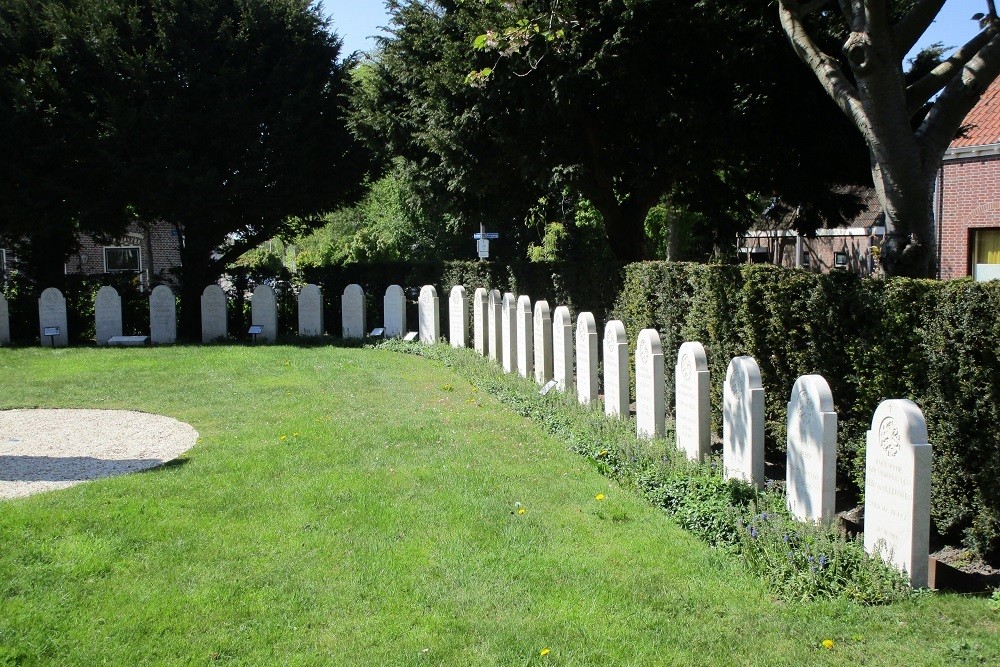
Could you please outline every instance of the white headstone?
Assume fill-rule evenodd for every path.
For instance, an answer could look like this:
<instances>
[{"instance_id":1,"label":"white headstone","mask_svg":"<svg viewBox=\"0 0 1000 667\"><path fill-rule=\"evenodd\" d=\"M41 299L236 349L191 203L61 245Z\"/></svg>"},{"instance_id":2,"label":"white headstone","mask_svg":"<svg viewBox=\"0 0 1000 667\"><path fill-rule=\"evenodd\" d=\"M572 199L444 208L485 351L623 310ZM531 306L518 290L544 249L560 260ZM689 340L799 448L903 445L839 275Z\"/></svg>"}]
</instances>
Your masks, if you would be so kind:
<instances>
[{"instance_id":1,"label":"white headstone","mask_svg":"<svg viewBox=\"0 0 1000 667\"><path fill-rule=\"evenodd\" d=\"M764 395L759 368L755 360L747 355L732 359L728 366L723 388L723 457L724 475L726 479L741 479L761 489L764 484Z\"/></svg>"},{"instance_id":2,"label":"white headstone","mask_svg":"<svg viewBox=\"0 0 1000 667\"><path fill-rule=\"evenodd\" d=\"M384 318L383 322L386 337L401 337L407 332L406 302L405 293L401 286L393 284L386 289L383 302L384 308Z\"/></svg>"},{"instance_id":3,"label":"white headstone","mask_svg":"<svg viewBox=\"0 0 1000 667\"><path fill-rule=\"evenodd\" d=\"M658 331L654 329L643 329L638 334L635 357L636 389L636 433L639 438L663 437L665 426L665 372L662 346Z\"/></svg>"},{"instance_id":4,"label":"white headstone","mask_svg":"<svg viewBox=\"0 0 1000 667\"><path fill-rule=\"evenodd\" d=\"M864 545L869 553L879 553L884 560L907 572L911 587L919 588L927 585L928 573L932 449L929 443L925 419L919 407L911 401L903 399L883 400L874 413L871 429L867 434L865 488Z\"/></svg>"},{"instance_id":5,"label":"white headstone","mask_svg":"<svg viewBox=\"0 0 1000 667\"><path fill-rule=\"evenodd\" d=\"M629 413L630 400L629 389L628 346L625 328L623 322L616 320L611 320L606 324L604 334L604 380L605 414L609 416L627 417Z\"/></svg>"},{"instance_id":6,"label":"white headstone","mask_svg":"<svg viewBox=\"0 0 1000 667\"><path fill-rule=\"evenodd\" d=\"M427 344L434 344L441 338L439 300L435 287L431 285L426 285L421 288L418 300L418 328L420 341Z\"/></svg>"},{"instance_id":7,"label":"white headstone","mask_svg":"<svg viewBox=\"0 0 1000 667\"><path fill-rule=\"evenodd\" d=\"M552 325L550 311L548 303L542 299L535 303L533 317L534 376L538 384L544 385L553 378L553 348Z\"/></svg>"},{"instance_id":8,"label":"white headstone","mask_svg":"<svg viewBox=\"0 0 1000 667\"><path fill-rule=\"evenodd\" d=\"M675 431L677 448L685 452L688 459L702 461L709 454L711 445L710 432L710 375L705 350L701 342L684 342L679 349L675 369Z\"/></svg>"},{"instance_id":9,"label":"white headstone","mask_svg":"<svg viewBox=\"0 0 1000 667\"><path fill-rule=\"evenodd\" d=\"M262 333L257 336L258 341L275 342L277 337L277 308L275 291L268 285L261 284L256 287L251 298L251 316L253 325L259 325L263 327Z\"/></svg>"},{"instance_id":10,"label":"white headstone","mask_svg":"<svg viewBox=\"0 0 1000 667\"><path fill-rule=\"evenodd\" d=\"M122 335L122 314L121 299L116 289L109 286L103 286L98 291L94 301L96 344L102 346L107 344L110 338Z\"/></svg>"},{"instance_id":11,"label":"white headstone","mask_svg":"<svg viewBox=\"0 0 1000 667\"><path fill-rule=\"evenodd\" d=\"M501 306L501 358L503 370L508 373L514 373L517 367L517 345L516 316L517 298L510 292L504 294Z\"/></svg>"},{"instance_id":12,"label":"white headstone","mask_svg":"<svg viewBox=\"0 0 1000 667\"><path fill-rule=\"evenodd\" d=\"M158 285L151 292L149 305L150 309L150 343L155 344L172 344L176 342L177 335L176 318L176 298L170 287L166 285Z\"/></svg>"},{"instance_id":13,"label":"white headstone","mask_svg":"<svg viewBox=\"0 0 1000 667\"><path fill-rule=\"evenodd\" d=\"M807 375L798 378L793 386L787 409L787 433L786 492L788 509L794 517L804 521L824 521L832 519L835 509L837 429L837 416L830 387L821 375Z\"/></svg>"},{"instance_id":14,"label":"white headstone","mask_svg":"<svg viewBox=\"0 0 1000 667\"><path fill-rule=\"evenodd\" d=\"M61 292L56 288L46 288L39 297L40 344L44 346L51 345L58 347L68 346L68 335L66 301ZM50 327L57 327L60 333L54 337L46 336L44 330Z\"/></svg>"},{"instance_id":15,"label":"white headstone","mask_svg":"<svg viewBox=\"0 0 1000 667\"><path fill-rule=\"evenodd\" d=\"M341 299L342 325L342 339L363 339L367 331L365 296L362 286L356 284L350 284L345 287Z\"/></svg>"},{"instance_id":16,"label":"white headstone","mask_svg":"<svg viewBox=\"0 0 1000 667\"><path fill-rule=\"evenodd\" d=\"M321 337L324 332L323 296L321 288L314 284L307 284L300 289L297 299L298 323L298 335L302 337Z\"/></svg>"},{"instance_id":17,"label":"white headstone","mask_svg":"<svg viewBox=\"0 0 1000 667\"><path fill-rule=\"evenodd\" d=\"M6 297L0 292L0 345L7 345L11 343L9 316L9 307Z\"/></svg>"},{"instance_id":18,"label":"white headstone","mask_svg":"<svg viewBox=\"0 0 1000 667\"><path fill-rule=\"evenodd\" d=\"M469 305L465 286L457 285L452 288L449 298L449 341L452 347L459 348L468 347L469 329Z\"/></svg>"},{"instance_id":19,"label":"white headstone","mask_svg":"<svg viewBox=\"0 0 1000 667\"><path fill-rule=\"evenodd\" d=\"M484 288L480 287L475 290L473 301L473 342L475 351L481 356L485 356L487 351L488 339L487 327L488 323L488 291Z\"/></svg>"},{"instance_id":20,"label":"white headstone","mask_svg":"<svg viewBox=\"0 0 1000 667\"><path fill-rule=\"evenodd\" d=\"M516 315L517 353L517 367L519 375L526 378L531 376L533 372L534 344L534 336L533 313L530 297L522 295L518 298Z\"/></svg>"},{"instance_id":21,"label":"white headstone","mask_svg":"<svg viewBox=\"0 0 1000 667\"><path fill-rule=\"evenodd\" d=\"M555 309L552 326L553 356L553 378L559 391L566 392L574 386L574 336L572 316L567 306L559 306Z\"/></svg>"},{"instance_id":22,"label":"white headstone","mask_svg":"<svg viewBox=\"0 0 1000 667\"><path fill-rule=\"evenodd\" d=\"M499 290L491 290L488 294L487 319L487 350L489 358L495 361L500 359L502 348L502 336L501 332L502 324L502 298Z\"/></svg>"},{"instance_id":23,"label":"white headstone","mask_svg":"<svg viewBox=\"0 0 1000 667\"><path fill-rule=\"evenodd\" d=\"M206 343L226 339L228 335L227 300L223 289L217 284L211 284L205 288L201 297L201 315L202 341Z\"/></svg>"},{"instance_id":24,"label":"white headstone","mask_svg":"<svg viewBox=\"0 0 1000 667\"><path fill-rule=\"evenodd\" d=\"M581 404L590 405L597 401L599 391L598 363L599 359L599 348L597 328L593 315L589 312L581 312L577 318L576 337L576 382L578 399Z\"/></svg>"}]
</instances>

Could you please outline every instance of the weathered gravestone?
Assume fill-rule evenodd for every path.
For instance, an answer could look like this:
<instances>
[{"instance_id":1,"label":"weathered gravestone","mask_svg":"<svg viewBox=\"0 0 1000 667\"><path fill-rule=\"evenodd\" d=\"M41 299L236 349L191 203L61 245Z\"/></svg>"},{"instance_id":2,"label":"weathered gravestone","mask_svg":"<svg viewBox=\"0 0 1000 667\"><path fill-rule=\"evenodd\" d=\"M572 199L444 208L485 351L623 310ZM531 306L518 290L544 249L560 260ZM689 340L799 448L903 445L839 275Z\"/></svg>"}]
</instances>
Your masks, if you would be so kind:
<instances>
[{"instance_id":1,"label":"weathered gravestone","mask_svg":"<svg viewBox=\"0 0 1000 667\"><path fill-rule=\"evenodd\" d=\"M499 290L491 290L488 294L487 319L487 350L489 358L495 361L500 359L502 348L502 335L501 331L502 327L502 298Z\"/></svg>"},{"instance_id":2,"label":"weathered gravestone","mask_svg":"<svg viewBox=\"0 0 1000 667\"><path fill-rule=\"evenodd\" d=\"M684 342L679 349L675 369L675 431L677 448L685 452L688 459L702 461L710 451L710 375L705 350L700 342Z\"/></svg>"},{"instance_id":3,"label":"weathered gravestone","mask_svg":"<svg viewBox=\"0 0 1000 667\"><path fill-rule=\"evenodd\" d=\"M176 342L177 335L176 316L176 298L170 287L166 285L158 285L152 290L149 303L150 313L150 344L172 344Z\"/></svg>"},{"instance_id":4,"label":"weathered gravestone","mask_svg":"<svg viewBox=\"0 0 1000 667\"><path fill-rule=\"evenodd\" d=\"M537 383L543 385L553 379L552 326L550 311L547 301L540 300L535 303L533 317L534 375Z\"/></svg>"},{"instance_id":5,"label":"weathered gravestone","mask_svg":"<svg viewBox=\"0 0 1000 667\"><path fill-rule=\"evenodd\" d=\"M469 324L469 307L465 286L457 285L452 288L449 299L449 340L452 347L457 348L464 348L468 346Z\"/></svg>"},{"instance_id":6,"label":"weathered gravestone","mask_svg":"<svg viewBox=\"0 0 1000 667\"><path fill-rule=\"evenodd\" d=\"M573 319L567 306L559 306L555 309L552 326L553 354L553 378L557 383L557 387L559 391L565 392L574 386L574 342Z\"/></svg>"},{"instance_id":7,"label":"weathered gravestone","mask_svg":"<svg viewBox=\"0 0 1000 667\"><path fill-rule=\"evenodd\" d=\"M277 311L276 296L273 288L268 285L258 285L254 290L251 300L251 314L252 324L262 326L262 331L256 339L268 342L275 342L277 337Z\"/></svg>"},{"instance_id":8,"label":"weathered gravestone","mask_svg":"<svg viewBox=\"0 0 1000 667\"><path fill-rule=\"evenodd\" d=\"M517 301L513 293L504 293L501 305L501 358L503 370L508 373L513 373L517 367L517 348L516 311Z\"/></svg>"},{"instance_id":9,"label":"weathered gravestone","mask_svg":"<svg viewBox=\"0 0 1000 667\"><path fill-rule=\"evenodd\" d=\"M475 290L473 300L473 343L475 351L481 356L485 356L487 351L488 341L488 291L484 288L480 287Z\"/></svg>"},{"instance_id":10,"label":"weathered gravestone","mask_svg":"<svg viewBox=\"0 0 1000 667\"><path fill-rule=\"evenodd\" d=\"M625 328L623 322L616 320L611 320L606 324L604 334L604 380L605 414L609 416L620 417L626 417L629 413L630 400L629 389L628 346Z\"/></svg>"},{"instance_id":11,"label":"weathered gravestone","mask_svg":"<svg viewBox=\"0 0 1000 667\"><path fill-rule=\"evenodd\" d=\"M787 410L786 486L787 506L793 516L804 521L826 521L832 518L835 510L837 431L837 416L830 387L821 375L807 375L798 378L793 386Z\"/></svg>"},{"instance_id":12,"label":"weathered gravestone","mask_svg":"<svg viewBox=\"0 0 1000 667\"><path fill-rule=\"evenodd\" d=\"M107 345L111 338L122 335L122 309L120 295L114 287L104 286L98 290L94 303L95 323L95 336L97 345Z\"/></svg>"},{"instance_id":13,"label":"weathered gravestone","mask_svg":"<svg viewBox=\"0 0 1000 667\"><path fill-rule=\"evenodd\" d=\"M59 347L68 346L68 335L66 301L61 292L56 288L46 288L39 297L39 309L40 341L43 346L48 345ZM44 331L49 328L58 328L59 332L56 336L47 336Z\"/></svg>"},{"instance_id":14,"label":"weathered gravestone","mask_svg":"<svg viewBox=\"0 0 1000 667\"><path fill-rule=\"evenodd\" d=\"M592 313L588 312L581 312L577 319L576 336L576 381L578 400L581 404L590 405L597 401L599 390L598 366L599 358L599 348L596 322Z\"/></svg>"},{"instance_id":15,"label":"weathered gravestone","mask_svg":"<svg viewBox=\"0 0 1000 667\"><path fill-rule=\"evenodd\" d=\"M517 367L519 375L526 378L532 375L533 370L532 365L534 354L534 336L533 313L530 298L525 295L518 297L516 317L517 353Z\"/></svg>"},{"instance_id":16,"label":"weathered gravestone","mask_svg":"<svg viewBox=\"0 0 1000 667\"><path fill-rule=\"evenodd\" d=\"M426 285L421 288L418 299L418 323L419 341L428 344L435 344L440 338L440 312L439 299L435 287L431 285Z\"/></svg>"},{"instance_id":17,"label":"weathered gravestone","mask_svg":"<svg viewBox=\"0 0 1000 667\"><path fill-rule=\"evenodd\" d=\"M644 329L639 332L637 340L635 358L636 388L636 432L638 438L649 438L660 437L664 435L665 422L664 361L661 341L657 329Z\"/></svg>"},{"instance_id":18,"label":"weathered gravestone","mask_svg":"<svg viewBox=\"0 0 1000 667\"><path fill-rule=\"evenodd\" d=\"M205 288L201 297L201 317L202 341L206 343L226 339L228 335L227 300L224 292L218 284L211 284Z\"/></svg>"},{"instance_id":19,"label":"weathered gravestone","mask_svg":"<svg viewBox=\"0 0 1000 667\"><path fill-rule=\"evenodd\" d=\"M366 314L365 295L362 287L357 284L348 284L342 293L341 302L342 324L342 339L363 339L366 332Z\"/></svg>"},{"instance_id":20,"label":"weathered gravestone","mask_svg":"<svg viewBox=\"0 0 1000 667\"><path fill-rule=\"evenodd\" d=\"M723 455L724 477L728 479L741 479L761 489L764 484L764 395L759 368L755 360L747 355L732 359L727 368L723 389Z\"/></svg>"},{"instance_id":21,"label":"weathered gravestone","mask_svg":"<svg viewBox=\"0 0 1000 667\"><path fill-rule=\"evenodd\" d=\"M892 399L881 402L874 414L871 427L867 434L864 519L864 544L868 553L878 553L886 561L907 572L911 587L919 588L927 586L929 544L932 449L929 443L925 419L919 407L910 400Z\"/></svg>"},{"instance_id":22,"label":"weathered gravestone","mask_svg":"<svg viewBox=\"0 0 1000 667\"><path fill-rule=\"evenodd\" d=\"M402 287L394 284L386 289L383 300L384 314L383 324L386 337L399 337L404 335L407 331L406 302L405 293Z\"/></svg>"},{"instance_id":23,"label":"weathered gravestone","mask_svg":"<svg viewBox=\"0 0 1000 667\"><path fill-rule=\"evenodd\" d=\"M307 284L301 288L297 297L298 335L302 337L313 338L323 336L324 327L323 297L321 288L314 284Z\"/></svg>"},{"instance_id":24,"label":"weathered gravestone","mask_svg":"<svg viewBox=\"0 0 1000 667\"><path fill-rule=\"evenodd\" d=\"M0 292L0 345L7 345L11 343L10 332L9 309L6 297Z\"/></svg>"}]
</instances>

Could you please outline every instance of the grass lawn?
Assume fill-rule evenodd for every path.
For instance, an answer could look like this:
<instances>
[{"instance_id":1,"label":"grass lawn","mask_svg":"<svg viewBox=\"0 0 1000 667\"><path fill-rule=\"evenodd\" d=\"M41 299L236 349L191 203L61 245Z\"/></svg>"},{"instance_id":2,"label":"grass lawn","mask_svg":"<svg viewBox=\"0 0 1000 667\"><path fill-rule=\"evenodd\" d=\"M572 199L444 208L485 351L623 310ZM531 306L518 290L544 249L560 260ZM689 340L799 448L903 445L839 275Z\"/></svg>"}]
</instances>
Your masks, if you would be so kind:
<instances>
[{"instance_id":1,"label":"grass lawn","mask_svg":"<svg viewBox=\"0 0 1000 667\"><path fill-rule=\"evenodd\" d=\"M386 351L324 347L208 347L143 349L0 349L0 409L38 406L136 409L175 417L196 427L202 438L180 464L0 504L0 664L479 665L958 665L1000 663L1000 613L986 599L933 594L888 607L864 607L845 602L789 603L772 600L759 580L742 572L739 561L700 543L638 497L617 488L531 421L514 415L436 362Z\"/></svg>"}]
</instances>

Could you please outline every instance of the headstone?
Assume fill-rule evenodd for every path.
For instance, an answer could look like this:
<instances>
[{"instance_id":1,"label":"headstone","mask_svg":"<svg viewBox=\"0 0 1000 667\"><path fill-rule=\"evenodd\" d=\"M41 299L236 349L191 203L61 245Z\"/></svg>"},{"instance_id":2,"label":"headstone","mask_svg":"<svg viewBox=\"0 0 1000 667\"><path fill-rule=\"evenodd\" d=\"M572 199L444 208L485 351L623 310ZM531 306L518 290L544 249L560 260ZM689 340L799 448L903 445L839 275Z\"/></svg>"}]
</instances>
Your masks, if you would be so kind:
<instances>
[{"instance_id":1,"label":"headstone","mask_svg":"<svg viewBox=\"0 0 1000 667\"><path fill-rule=\"evenodd\" d=\"M606 323L604 335L604 379L605 415L625 418L629 414L630 398L629 390L628 347L625 328L623 323L617 320L613 320Z\"/></svg>"},{"instance_id":2,"label":"headstone","mask_svg":"<svg viewBox=\"0 0 1000 667\"><path fill-rule=\"evenodd\" d=\"M675 431L677 448L685 452L688 459L702 462L709 453L711 445L710 430L710 374L705 350L701 342L684 342L679 349L675 369Z\"/></svg>"},{"instance_id":3,"label":"headstone","mask_svg":"<svg viewBox=\"0 0 1000 667\"><path fill-rule=\"evenodd\" d=\"M207 343L226 339L228 335L227 300L223 289L217 284L210 284L205 288L201 297L201 316L202 338L203 343Z\"/></svg>"},{"instance_id":4,"label":"headstone","mask_svg":"<svg viewBox=\"0 0 1000 667\"><path fill-rule=\"evenodd\" d=\"M662 346L658 331L654 329L643 329L638 334L635 357L636 389L636 433L639 438L663 437L665 426L665 372Z\"/></svg>"},{"instance_id":5,"label":"headstone","mask_svg":"<svg viewBox=\"0 0 1000 667\"><path fill-rule=\"evenodd\" d=\"M150 309L150 343L155 344L172 344L176 342L177 335L176 316L176 298L170 287L166 285L158 285L151 292L149 305Z\"/></svg>"},{"instance_id":6,"label":"headstone","mask_svg":"<svg viewBox=\"0 0 1000 667\"><path fill-rule=\"evenodd\" d=\"M406 301L405 293L401 286L393 284L386 289L383 302L384 308L384 318L383 323L386 337L401 337L407 332Z\"/></svg>"},{"instance_id":7,"label":"headstone","mask_svg":"<svg viewBox=\"0 0 1000 667\"><path fill-rule=\"evenodd\" d=\"M257 337L258 341L275 342L277 337L277 313L276 296L272 287L262 284L255 287L251 300L251 312L252 324L262 326L262 331Z\"/></svg>"},{"instance_id":8,"label":"headstone","mask_svg":"<svg viewBox=\"0 0 1000 667\"><path fill-rule=\"evenodd\" d=\"M418 328L420 341L426 344L434 344L441 338L439 300L435 287L431 285L426 285L421 288L418 300Z\"/></svg>"},{"instance_id":9,"label":"headstone","mask_svg":"<svg viewBox=\"0 0 1000 667\"><path fill-rule=\"evenodd\" d=\"M363 339L367 330L365 295L362 287L357 284L350 284L345 287L341 299L342 327L342 339Z\"/></svg>"},{"instance_id":10,"label":"headstone","mask_svg":"<svg viewBox=\"0 0 1000 667\"><path fill-rule=\"evenodd\" d=\"M61 292L56 288L46 288L39 297L39 306L40 342L42 346L52 345L58 347L68 346L68 335L66 301ZM44 330L51 327L57 327L60 333L54 337L44 336Z\"/></svg>"},{"instance_id":11,"label":"headstone","mask_svg":"<svg viewBox=\"0 0 1000 667\"><path fill-rule=\"evenodd\" d=\"M298 335L302 337L314 338L323 336L324 329L323 297L321 288L314 284L307 284L300 289L297 299L298 323Z\"/></svg>"},{"instance_id":12,"label":"headstone","mask_svg":"<svg viewBox=\"0 0 1000 667\"><path fill-rule=\"evenodd\" d=\"M723 389L723 455L724 477L728 479L741 479L761 489L764 484L764 395L759 368L755 360L747 355L732 359L727 368Z\"/></svg>"},{"instance_id":13,"label":"headstone","mask_svg":"<svg viewBox=\"0 0 1000 667\"><path fill-rule=\"evenodd\" d=\"M501 356L502 346L502 336L501 332L502 326L502 298L499 290L491 290L488 294L487 319L487 350L489 358L495 361L499 360Z\"/></svg>"},{"instance_id":14,"label":"headstone","mask_svg":"<svg viewBox=\"0 0 1000 667\"><path fill-rule=\"evenodd\" d=\"M798 378L793 386L787 409L786 492L788 509L794 517L804 521L826 521L832 518L835 510L837 431L837 417L830 388L826 380L820 375L807 375Z\"/></svg>"},{"instance_id":15,"label":"headstone","mask_svg":"<svg viewBox=\"0 0 1000 667\"><path fill-rule=\"evenodd\" d=\"M553 348L552 325L550 311L548 303L542 299L535 303L533 318L534 375L537 383L543 385L553 379Z\"/></svg>"},{"instance_id":16,"label":"headstone","mask_svg":"<svg viewBox=\"0 0 1000 667\"><path fill-rule=\"evenodd\" d=\"M525 295L518 297L516 314L517 366L519 375L526 378L531 376L533 372L534 344L534 336L533 313L530 298Z\"/></svg>"},{"instance_id":17,"label":"headstone","mask_svg":"<svg viewBox=\"0 0 1000 667\"><path fill-rule=\"evenodd\" d=\"M929 545L932 448L929 443L925 419L919 407L910 400L892 399L881 402L874 414L871 429L867 434L865 488L864 544L868 553L878 553L887 562L908 573L910 586L918 588L927 586Z\"/></svg>"},{"instance_id":18,"label":"headstone","mask_svg":"<svg viewBox=\"0 0 1000 667\"><path fill-rule=\"evenodd\" d=\"M514 295L508 292L504 294L501 306L501 358L503 370L508 373L514 373L517 367L517 346L516 313L517 301Z\"/></svg>"},{"instance_id":19,"label":"headstone","mask_svg":"<svg viewBox=\"0 0 1000 667\"><path fill-rule=\"evenodd\" d=\"M596 322L591 312L581 312L577 319L576 336L576 382L578 399L581 404L590 405L597 401L599 390L598 366L599 358L599 348Z\"/></svg>"},{"instance_id":20,"label":"headstone","mask_svg":"<svg viewBox=\"0 0 1000 667\"><path fill-rule=\"evenodd\" d=\"M6 297L0 292L0 345L9 345L11 341L10 334L9 311L8 303Z\"/></svg>"},{"instance_id":21,"label":"headstone","mask_svg":"<svg viewBox=\"0 0 1000 667\"><path fill-rule=\"evenodd\" d=\"M122 335L122 314L121 299L116 289L109 286L103 286L98 290L94 303L96 343L100 346L107 345L109 338Z\"/></svg>"},{"instance_id":22,"label":"headstone","mask_svg":"<svg viewBox=\"0 0 1000 667\"><path fill-rule=\"evenodd\" d=\"M469 328L469 306L465 286L457 285L452 288L449 299L449 340L452 347L457 348L464 348L468 346Z\"/></svg>"},{"instance_id":23,"label":"headstone","mask_svg":"<svg viewBox=\"0 0 1000 667\"><path fill-rule=\"evenodd\" d=\"M488 339L488 334L487 330L488 322L488 291L484 288L480 287L475 290L473 301L473 343L475 351L481 356L485 356L487 351Z\"/></svg>"},{"instance_id":24,"label":"headstone","mask_svg":"<svg viewBox=\"0 0 1000 667\"><path fill-rule=\"evenodd\" d=\"M572 316L567 306L559 306L555 309L552 326L553 356L553 378L557 383L558 390L564 392L570 390L574 385L574 336Z\"/></svg>"}]
</instances>

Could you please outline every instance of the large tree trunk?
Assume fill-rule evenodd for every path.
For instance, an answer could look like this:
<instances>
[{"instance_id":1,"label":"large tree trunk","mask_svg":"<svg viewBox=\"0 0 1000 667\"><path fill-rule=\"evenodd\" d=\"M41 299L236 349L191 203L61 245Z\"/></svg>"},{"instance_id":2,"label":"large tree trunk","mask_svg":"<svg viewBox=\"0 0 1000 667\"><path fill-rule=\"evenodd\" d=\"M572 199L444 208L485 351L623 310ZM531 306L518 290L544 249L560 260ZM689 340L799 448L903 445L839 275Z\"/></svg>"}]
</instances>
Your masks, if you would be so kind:
<instances>
[{"instance_id":1,"label":"large tree trunk","mask_svg":"<svg viewBox=\"0 0 1000 667\"><path fill-rule=\"evenodd\" d=\"M885 217L886 235L881 251L880 262L887 275L915 277L933 277L936 272L936 233L933 215L933 198L936 169L920 165L899 169L876 165L873 169L873 177Z\"/></svg>"},{"instance_id":2,"label":"large tree trunk","mask_svg":"<svg viewBox=\"0 0 1000 667\"><path fill-rule=\"evenodd\" d=\"M186 242L181 248L180 314L178 330L179 338L188 342L201 342L201 296L206 286L215 281L218 276L217 262L211 261L211 251Z\"/></svg>"},{"instance_id":3,"label":"large tree trunk","mask_svg":"<svg viewBox=\"0 0 1000 667\"><path fill-rule=\"evenodd\" d=\"M648 212L648 207L644 209L640 206L636 206L630 199L620 204L616 202L612 204L607 202L603 206L595 202L594 205L603 217L605 230L611 249L616 258L623 262L635 262L647 259L645 233L645 219Z\"/></svg>"}]
</instances>

